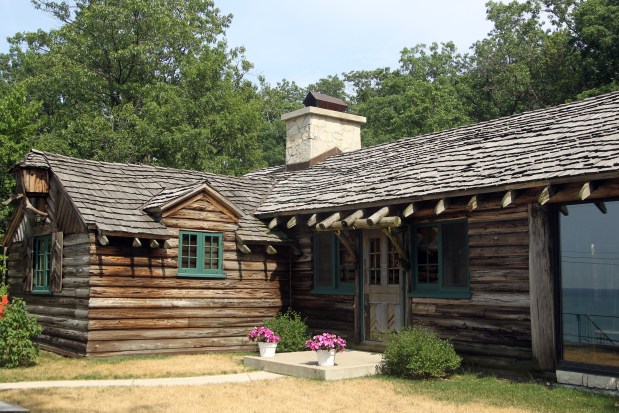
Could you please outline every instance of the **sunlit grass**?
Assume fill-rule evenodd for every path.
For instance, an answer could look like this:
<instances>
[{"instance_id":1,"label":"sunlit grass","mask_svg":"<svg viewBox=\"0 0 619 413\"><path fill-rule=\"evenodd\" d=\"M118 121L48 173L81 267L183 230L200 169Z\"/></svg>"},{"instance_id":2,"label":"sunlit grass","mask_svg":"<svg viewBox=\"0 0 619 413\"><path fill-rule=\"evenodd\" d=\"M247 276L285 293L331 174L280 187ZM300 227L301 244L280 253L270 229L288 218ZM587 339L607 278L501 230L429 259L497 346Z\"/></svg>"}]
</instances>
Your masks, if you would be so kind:
<instances>
[{"instance_id":1,"label":"sunlit grass","mask_svg":"<svg viewBox=\"0 0 619 413\"><path fill-rule=\"evenodd\" d=\"M194 355L124 356L104 358L69 358L42 351L35 366L10 369L0 369L0 382L36 381L49 380L74 380L148 378L175 377L181 377L240 373L251 370L242 364L243 354L217 353Z\"/></svg>"}]
</instances>

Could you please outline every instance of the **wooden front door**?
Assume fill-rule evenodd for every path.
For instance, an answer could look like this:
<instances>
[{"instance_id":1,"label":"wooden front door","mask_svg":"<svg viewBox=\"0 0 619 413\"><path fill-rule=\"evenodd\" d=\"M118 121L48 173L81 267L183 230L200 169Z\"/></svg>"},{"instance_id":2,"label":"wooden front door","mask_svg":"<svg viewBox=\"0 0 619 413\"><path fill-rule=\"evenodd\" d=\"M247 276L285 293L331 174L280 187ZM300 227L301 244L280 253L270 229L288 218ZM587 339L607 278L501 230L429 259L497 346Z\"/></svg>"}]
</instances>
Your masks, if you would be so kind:
<instances>
[{"instance_id":1,"label":"wooden front door","mask_svg":"<svg viewBox=\"0 0 619 413\"><path fill-rule=\"evenodd\" d=\"M364 235L364 282L365 300L364 304L365 326L365 339L373 341L383 341L385 334L399 330L403 325L402 277L399 266L399 258L395 247L386 235L380 230L366 231Z\"/></svg>"}]
</instances>

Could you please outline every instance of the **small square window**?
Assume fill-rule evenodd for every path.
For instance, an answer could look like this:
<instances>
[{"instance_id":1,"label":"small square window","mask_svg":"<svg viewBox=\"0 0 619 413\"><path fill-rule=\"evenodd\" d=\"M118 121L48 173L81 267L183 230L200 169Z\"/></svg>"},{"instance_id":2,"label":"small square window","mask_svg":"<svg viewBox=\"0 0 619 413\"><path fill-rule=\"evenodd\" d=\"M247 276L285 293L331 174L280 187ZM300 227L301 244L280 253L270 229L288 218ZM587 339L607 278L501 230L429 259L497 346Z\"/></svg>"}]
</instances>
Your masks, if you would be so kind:
<instances>
[{"instance_id":1,"label":"small square window","mask_svg":"<svg viewBox=\"0 0 619 413\"><path fill-rule=\"evenodd\" d=\"M196 277L223 278L223 255L222 234L218 233L185 231L179 231L179 239L178 276Z\"/></svg>"}]
</instances>

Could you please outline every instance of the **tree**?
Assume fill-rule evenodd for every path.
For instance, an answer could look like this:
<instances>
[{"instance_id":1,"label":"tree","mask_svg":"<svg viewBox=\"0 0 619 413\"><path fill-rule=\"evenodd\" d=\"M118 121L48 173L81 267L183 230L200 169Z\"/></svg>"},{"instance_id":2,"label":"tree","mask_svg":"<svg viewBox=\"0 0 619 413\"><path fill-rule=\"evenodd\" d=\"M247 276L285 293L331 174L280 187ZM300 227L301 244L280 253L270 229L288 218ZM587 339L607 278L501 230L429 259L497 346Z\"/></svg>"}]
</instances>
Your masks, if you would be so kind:
<instances>
[{"instance_id":1,"label":"tree","mask_svg":"<svg viewBox=\"0 0 619 413\"><path fill-rule=\"evenodd\" d=\"M1 58L0 75L10 85L23 87L31 99L42 102L38 114L41 121L36 144L40 148L86 158L127 162L145 162L234 174L244 172L261 162L256 137L262 123L261 116L262 104L255 86L243 78L252 65L244 59L243 49L228 49L224 35L233 17L221 14L210 0L74 0L71 4L46 0L32 0L38 7L50 13L63 24L59 29L43 32L18 34L10 40L11 52Z\"/></svg>"}]
</instances>

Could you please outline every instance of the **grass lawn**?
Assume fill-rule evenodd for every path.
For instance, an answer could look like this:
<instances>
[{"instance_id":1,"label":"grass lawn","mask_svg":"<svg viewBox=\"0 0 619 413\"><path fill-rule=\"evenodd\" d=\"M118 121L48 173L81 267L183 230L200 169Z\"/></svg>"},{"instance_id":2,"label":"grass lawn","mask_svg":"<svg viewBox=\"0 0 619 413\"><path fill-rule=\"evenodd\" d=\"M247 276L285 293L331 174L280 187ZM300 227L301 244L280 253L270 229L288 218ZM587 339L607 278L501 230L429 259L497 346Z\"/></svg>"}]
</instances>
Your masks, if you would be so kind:
<instances>
[{"instance_id":1,"label":"grass lawn","mask_svg":"<svg viewBox=\"0 0 619 413\"><path fill-rule=\"evenodd\" d=\"M141 357L129 356L123 356L107 358L68 358L41 350L37 365L30 367L23 367L11 369L0 369L0 382L5 383L11 382L55 380L112 379L182 377L239 373L252 370L242 365L243 354L219 353L215 354L193 355L148 356Z\"/></svg>"},{"instance_id":2,"label":"grass lawn","mask_svg":"<svg viewBox=\"0 0 619 413\"><path fill-rule=\"evenodd\" d=\"M406 380L383 376L334 382L289 378L272 381L201 386L44 389L0 391L0 400L20 405L34 412L118 412L129 411L152 412L180 411L257 412L325 411L332 412L382 412L386 410L401 412L570 412L608 412L619 413L619 397L599 394L530 382L520 383L466 372L443 380ZM70 359L43 352L37 366L15 369L0 369L0 382L67 379L140 378L236 373L249 370L242 365L242 354L215 354L176 356L123 357L101 359Z\"/></svg>"},{"instance_id":3,"label":"grass lawn","mask_svg":"<svg viewBox=\"0 0 619 413\"><path fill-rule=\"evenodd\" d=\"M152 412L202 411L233 412L287 412L306 411L345 412L480 412L520 413L525 412L618 412L616 405L619 399L570 389L548 387L531 383L515 383L494 378L479 378L472 374L466 374L439 381L412 381L381 377L368 378L331 382L291 378L269 381L235 384L221 384L204 386L103 388L57 389L0 392L0 399L29 408L33 412L118 412L129 411Z\"/></svg>"}]
</instances>

